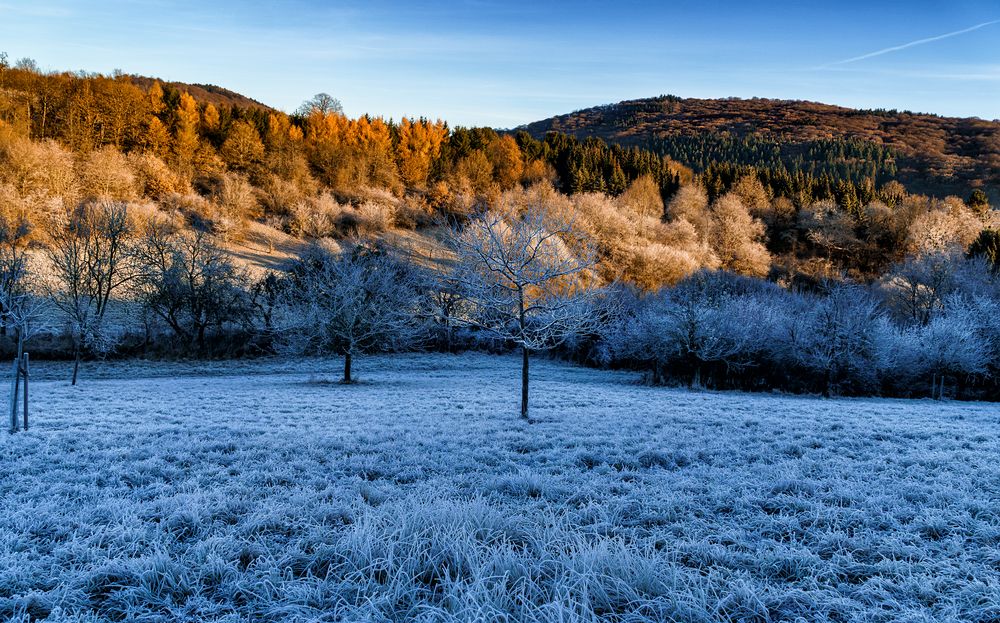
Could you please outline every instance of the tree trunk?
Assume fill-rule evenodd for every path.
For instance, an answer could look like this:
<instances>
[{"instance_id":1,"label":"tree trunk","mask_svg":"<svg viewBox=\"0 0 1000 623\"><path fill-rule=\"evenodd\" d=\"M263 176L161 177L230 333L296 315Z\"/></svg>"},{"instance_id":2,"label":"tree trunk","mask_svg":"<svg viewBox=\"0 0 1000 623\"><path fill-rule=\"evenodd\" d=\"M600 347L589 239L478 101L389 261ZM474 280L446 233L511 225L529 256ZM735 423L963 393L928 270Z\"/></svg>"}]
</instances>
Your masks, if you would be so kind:
<instances>
[{"instance_id":1,"label":"tree trunk","mask_svg":"<svg viewBox=\"0 0 1000 623\"><path fill-rule=\"evenodd\" d=\"M352 365L352 356L350 352L346 352L344 359L344 366L343 381L346 385L352 383L352 375L351 371Z\"/></svg>"},{"instance_id":2,"label":"tree trunk","mask_svg":"<svg viewBox=\"0 0 1000 623\"><path fill-rule=\"evenodd\" d=\"M522 378L521 417L528 420L529 371L529 352L525 342L522 342ZM526 337L526 318L524 292L523 288L519 288L519 331L522 338Z\"/></svg>"},{"instance_id":3,"label":"tree trunk","mask_svg":"<svg viewBox=\"0 0 1000 623\"><path fill-rule=\"evenodd\" d=\"M529 352L526 346L522 346L522 378L521 401L521 417L527 419L528 415L529 378Z\"/></svg>"},{"instance_id":4,"label":"tree trunk","mask_svg":"<svg viewBox=\"0 0 1000 623\"><path fill-rule=\"evenodd\" d=\"M71 385L75 386L77 384L79 365L80 365L81 357L80 349L76 347L74 357L74 364L72 376Z\"/></svg>"},{"instance_id":5,"label":"tree trunk","mask_svg":"<svg viewBox=\"0 0 1000 623\"><path fill-rule=\"evenodd\" d=\"M29 419L28 409L29 405L29 357L28 353L24 353L21 362L22 367L20 371L24 378L23 399L23 430L28 431Z\"/></svg>"}]
</instances>

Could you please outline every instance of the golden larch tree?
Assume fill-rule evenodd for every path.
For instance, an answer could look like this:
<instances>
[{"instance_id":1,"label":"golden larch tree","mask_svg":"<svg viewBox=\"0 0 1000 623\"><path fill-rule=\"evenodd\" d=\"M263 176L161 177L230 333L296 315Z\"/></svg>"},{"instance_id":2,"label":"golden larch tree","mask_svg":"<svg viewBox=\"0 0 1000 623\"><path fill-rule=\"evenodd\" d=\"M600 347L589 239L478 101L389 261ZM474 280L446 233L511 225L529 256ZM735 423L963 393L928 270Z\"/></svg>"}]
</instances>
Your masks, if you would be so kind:
<instances>
[{"instance_id":1,"label":"golden larch tree","mask_svg":"<svg viewBox=\"0 0 1000 623\"><path fill-rule=\"evenodd\" d=\"M486 154L493 168L493 175L496 182L502 189L510 189L520 181L523 171L523 161L521 151L515 139L509 135L504 135L490 142L486 150Z\"/></svg>"},{"instance_id":2,"label":"golden larch tree","mask_svg":"<svg viewBox=\"0 0 1000 623\"><path fill-rule=\"evenodd\" d=\"M209 103L205 107L202 113L202 126L206 132L217 132L220 127L220 115L218 109L213 104Z\"/></svg>"},{"instance_id":3,"label":"golden larch tree","mask_svg":"<svg viewBox=\"0 0 1000 623\"><path fill-rule=\"evenodd\" d=\"M182 92L180 96L180 102L176 112L176 119L174 131L174 153L176 165L181 173L186 176L193 176L193 164L200 142L198 131L198 126L200 122L200 116L196 101L186 92Z\"/></svg>"},{"instance_id":4,"label":"golden larch tree","mask_svg":"<svg viewBox=\"0 0 1000 623\"><path fill-rule=\"evenodd\" d=\"M397 148L397 158L401 179L407 186L421 188L426 186L433 162L439 156L442 144L447 136L448 130L444 123L439 120L434 124L424 119L414 121L404 117L399 127L399 140Z\"/></svg>"}]
</instances>

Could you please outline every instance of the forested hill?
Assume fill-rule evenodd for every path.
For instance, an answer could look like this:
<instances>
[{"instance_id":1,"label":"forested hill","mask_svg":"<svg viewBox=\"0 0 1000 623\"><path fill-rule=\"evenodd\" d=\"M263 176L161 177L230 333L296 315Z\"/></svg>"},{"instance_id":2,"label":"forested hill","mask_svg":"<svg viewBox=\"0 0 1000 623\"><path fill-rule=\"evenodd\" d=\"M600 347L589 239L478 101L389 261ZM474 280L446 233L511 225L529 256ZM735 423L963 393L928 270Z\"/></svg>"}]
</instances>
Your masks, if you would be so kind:
<instances>
[{"instance_id":1,"label":"forested hill","mask_svg":"<svg viewBox=\"0 0 1000 623\"><path fill-rule=\"evenodd\" d=\"M212 104L217 107L222 106L249 108L255 108L269 111L273 109L265 104L237 92L212 84L204 84L173 82L164 82L152 77L129 75L128 79L147 92L153 84L158 82L166 89L178 92L187 92L198 102L202 104Z\"/></svg>"},{"instance_id":2,"label":"forested hill","mask_svg":"<svg viewBox=\"0 0 1000 623\"><path fill-rule=\"evenodd\" d=\"M858 110L812 102L763 99L685 99L668 95L596 107L531 123L524 128L537 138L552 130L583 137L594 136L622 144L649 147L701 172L718 162L771 168L779 166L795 171L887 179L895 177L910 190L938 196L967 194L970 188L982 188L995 199L1000 197L1000 121L988 121L975 118L952 118L890 110Z\"/></svg>"}]
</instances>

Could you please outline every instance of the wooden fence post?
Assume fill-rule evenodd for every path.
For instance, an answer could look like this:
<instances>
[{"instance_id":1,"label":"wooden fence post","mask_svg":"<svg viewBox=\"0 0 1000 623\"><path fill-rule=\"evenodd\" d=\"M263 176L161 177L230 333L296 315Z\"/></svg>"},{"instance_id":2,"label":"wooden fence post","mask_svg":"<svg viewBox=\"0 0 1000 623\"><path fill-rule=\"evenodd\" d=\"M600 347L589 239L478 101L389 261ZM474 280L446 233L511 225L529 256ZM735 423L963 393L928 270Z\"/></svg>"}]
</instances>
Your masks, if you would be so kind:
<instances>
[{"instance_id":1,"label":"wooden fence post","mask_svg":"<svg viewBox=\"0 0 1000 623\"><path fill-rule=\"evenodd\" d=\"M23 403L23 430L27 432L29 423L28 407L29 403L29 353L25 352L23 355L23 367L22 371L24 378Z\"/></svg>"},{"instance_id":2,"label":"wooden fence post","mask_svg":"<svg viewBox=\"0 0 1000 623\"><path fill-rule=\"evenodd\" d=\"M13 433L17 432L17 427L18 423L17 418L17 408L19 383L18 385L20 361L15 357L13 364L13 373L11 399L10 416L10 432Z\"/></svg>"}]
</instances>

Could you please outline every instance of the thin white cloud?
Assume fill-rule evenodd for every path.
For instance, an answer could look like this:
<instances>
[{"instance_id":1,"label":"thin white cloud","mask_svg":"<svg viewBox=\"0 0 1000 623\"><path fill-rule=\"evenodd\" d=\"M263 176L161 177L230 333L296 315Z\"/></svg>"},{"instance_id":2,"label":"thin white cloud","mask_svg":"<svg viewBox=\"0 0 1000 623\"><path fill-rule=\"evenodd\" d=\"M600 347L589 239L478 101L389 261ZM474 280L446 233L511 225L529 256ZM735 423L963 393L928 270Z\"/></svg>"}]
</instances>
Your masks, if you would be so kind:
<instances>
[{"instance_id":1,"label":"thin white cloud","mask_svg":"<svg viewBox=\"0 0 1000 623\"><path fill-rule=\"evenodd\" d=\"M981 23L968 28L931 37L916 40L903 44L882 49L858 56L835 62L829 63L820 67L822 69L853 63L871 58L925 44L934 42L972 32L993 25L1000 23L1000 20L994 20Z\"/></svg>"},{"instance_id":2,"label":"thin white cloud","mask_svg":"<svg viewBox=\"0 0 1000 623\"><path fill-rule=\"evenodd\" d=\"M954 66L931 66L917 70L902 69L866 68L862 69L830 67L830 71L835 72L849 73L853 75L865 75L884 76L932 80L955 81L1000 82L1000 65L956 65Z\"/></svg>"}]
</instances>

